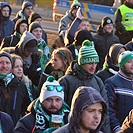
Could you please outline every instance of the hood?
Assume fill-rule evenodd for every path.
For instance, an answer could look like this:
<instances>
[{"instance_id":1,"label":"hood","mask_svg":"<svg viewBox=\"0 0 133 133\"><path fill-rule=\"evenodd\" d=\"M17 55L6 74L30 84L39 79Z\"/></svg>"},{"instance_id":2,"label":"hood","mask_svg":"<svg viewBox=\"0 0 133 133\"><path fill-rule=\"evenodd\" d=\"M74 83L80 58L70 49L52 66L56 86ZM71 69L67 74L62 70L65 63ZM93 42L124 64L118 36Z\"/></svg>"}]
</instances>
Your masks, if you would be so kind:
<instances>
[{"instance_id":1,"label":"hood","mask_svg":"<svg viewBox=\"0 0 133 133\"><path fill-rule=\"evenodd\" d=\"M27 31L25 31L20 39L20 40L16 46L16 47L19 51L19 52L22 56L24 52L24 48L26 44L27 43L31 40L36 40L37 41L34 35ZM38 44L37 42L36 44Z\"/></svg>"},{"instance_id":2,"label":"hood","mask_svg":"<svg viewBox=\"0 0 133 133\"><path fill-rule=\"evenodd\" d=\"M10 18L10 17L12 10L8 2L0 2L0 17L6 18ZM4 6L5 7L8 6L10 10L9 15L9 17L5 17L1 14L1 10Z\"/></svg>"},{"instance_id":3,"label":"hood","mask_svg":"<svg viewBox=\"0 0 133 133\"><path fill-rule=\"evenodd\" d=\"M77 76L76 77L81 80L85 80L93 78L94 75L88 73L83 70L82 67L79 66L77 62L78 61L73 61L68 68L65 74Z\"/></svg>"},{"instance_id":4,"label":"hood","mask_svg":"<svg viewBox=\"0 0 133 133\"><path fill-rule=\"evenodd\" d=\"M100 129L105 120L105 118L107 114L107 106L104 100L100 94L97 90L91 87L89 87L81 86L83 87L79 87L74 94L72 101L71 109L70 114L70 120L69 125L70 129L69 130L73 131L80 132L78 126L81 118L81 114L84 109L93 104L97 103L101 103L103 108L102 117L101 121L99 125L95 131L91 131L91 133L97 133Z\"/></svg>"}]
</instances>

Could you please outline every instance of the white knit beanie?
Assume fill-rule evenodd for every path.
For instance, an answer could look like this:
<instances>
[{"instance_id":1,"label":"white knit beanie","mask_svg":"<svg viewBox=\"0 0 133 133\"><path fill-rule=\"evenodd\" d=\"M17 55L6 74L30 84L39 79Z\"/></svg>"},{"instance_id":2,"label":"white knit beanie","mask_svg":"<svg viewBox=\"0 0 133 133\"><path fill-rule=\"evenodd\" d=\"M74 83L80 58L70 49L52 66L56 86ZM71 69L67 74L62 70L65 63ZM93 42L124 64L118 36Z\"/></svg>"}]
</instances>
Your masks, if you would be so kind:
<instances>
[{"instance_id":1,"label":"white knit beanie","mask_svg":"<svg viewBox=\"0 0 133 133\"><path fill-rule=\"evenodd\" d=\"M63 99L64 101L64 91L58 91L55 89L51 91L47 90L47 87L45 87L50 85L53 86L60 86L59 82L55 80L56 79L52 76L49 76L46 81L43 85L41 89L40 98L39 96L41 104L45 99L46 99L53 96L57 96Z\"/></svg>"}]
</instances>

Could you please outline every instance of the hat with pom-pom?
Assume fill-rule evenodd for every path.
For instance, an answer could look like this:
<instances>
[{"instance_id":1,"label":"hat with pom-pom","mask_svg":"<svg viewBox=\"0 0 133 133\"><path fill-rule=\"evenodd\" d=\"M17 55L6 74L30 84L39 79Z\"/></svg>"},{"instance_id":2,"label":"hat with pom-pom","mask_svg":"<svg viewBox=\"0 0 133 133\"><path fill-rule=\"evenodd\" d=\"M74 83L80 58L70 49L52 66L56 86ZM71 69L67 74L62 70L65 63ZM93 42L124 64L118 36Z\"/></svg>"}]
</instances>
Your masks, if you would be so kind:
<instances>
[{"instance_id":1,"label":"hat with pom-pom","mask_svg":"<svg viewBox=\"0 0 133 133\"><path fill-rule=\"evenodd\" d=\"M43 85L41 89L41 92L39 97L40 99L41 104L45 99L46 99L53 96L57 96L63 99L64 101L64 91L62 86L60 86L59 82L55 80L56 79L52 76L49 76L46 81Z\"/></svg>"},{"instance_id":2,"label":"hat with pom-pom","mask_svg":"<svg viewBox=\"0 0 133 133\"><path fill-rule=\"evenodd\" d=\"M85 40L82 44L82 46L79 51L78 62L79 65L87 64L95 62L99 62L99 57L95 49L93 44L88 40Z\"/></svg>"},{"instance_id":3,"label":"hat with pom-pom","mask_svg":"<svg viewBox=\"0 0 133 133\"><path fill-rule=\"evenodd\" d=\"M76 9L77 7L77 9L82 6L81 5L78 1L79 0L74 0L71 6L71 9Z\"/></svg>"}]
</instances>

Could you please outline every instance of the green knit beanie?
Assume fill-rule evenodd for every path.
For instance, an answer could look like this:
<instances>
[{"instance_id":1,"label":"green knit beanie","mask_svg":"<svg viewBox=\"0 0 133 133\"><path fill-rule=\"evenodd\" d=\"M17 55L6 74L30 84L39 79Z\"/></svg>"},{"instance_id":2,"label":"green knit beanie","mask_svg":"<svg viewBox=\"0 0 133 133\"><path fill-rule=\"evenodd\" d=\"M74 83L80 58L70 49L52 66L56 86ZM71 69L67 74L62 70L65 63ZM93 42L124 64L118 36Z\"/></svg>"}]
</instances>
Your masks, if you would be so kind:
<instances>
[{"instance_id":1,"label":"green knit beanie","mask_svg":"<svg viewBox=\"0 0 133 133\"><path fill-rule=\"evenodd\" d=\"M90 41L89 40L85 40L82 44L82 46L79 51L78 62L79 65L87 64L95 62L99 62L99 57L94 47Z\"/></svg>"},{"instance_id":2,"label":"green knit beanie","mask_svg":"<svg viewBox=\"0 0 133 133\"><path fill-rule=\"evenodd\" d=\"M122 68L123 65L128 61L132 59L133 59L133 53L129 51L124 51L126 52L123 52L119 55L118 62L119 67Z\"/></svg>"}]
</instances>

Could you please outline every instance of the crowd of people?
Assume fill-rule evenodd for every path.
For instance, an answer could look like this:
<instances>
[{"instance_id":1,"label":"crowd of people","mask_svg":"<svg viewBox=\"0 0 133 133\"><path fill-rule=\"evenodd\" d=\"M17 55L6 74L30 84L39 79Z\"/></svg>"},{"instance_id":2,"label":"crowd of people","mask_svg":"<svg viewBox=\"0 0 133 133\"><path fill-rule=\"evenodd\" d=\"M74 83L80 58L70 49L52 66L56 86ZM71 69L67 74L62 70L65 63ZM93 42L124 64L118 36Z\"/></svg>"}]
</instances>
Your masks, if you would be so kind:
<instances>
[{"instance_id":1,"label":"crowd of people","mask_svg":"<svg viewBox=\"0 0 133 133\"><path fill-rule=\"evenodd\" d=\"M89 20L82 16L81 4L77 0L73 0L70 10L60 20L58 29L59 36L54 41L53 45L49 46L47 39L47 34L42 27L42 17L38 12L34 11L34 5L29 1L24 1L22 4L22 9L17 13L15 18L12 21L10 18L12 11L10 4L6 2L0 2L0 84L0 133L82 133L133 133L133 51L133 0L127 0L117 9L115 14L116 16L115 22L108 16L101 17L101 23L98 27L95 35L92 35L89 28ZM114 28L116 29L114 33Z\"/></svg>"}]
</instances>

